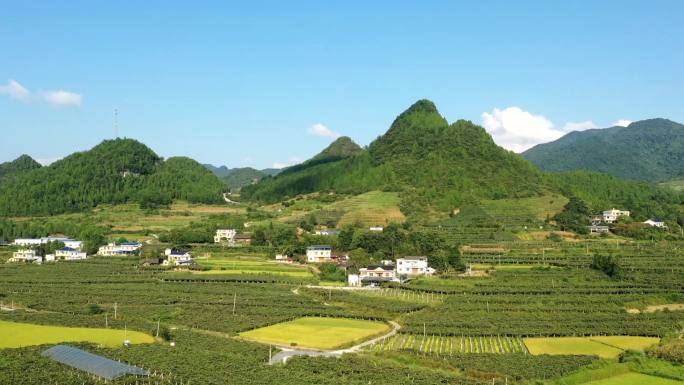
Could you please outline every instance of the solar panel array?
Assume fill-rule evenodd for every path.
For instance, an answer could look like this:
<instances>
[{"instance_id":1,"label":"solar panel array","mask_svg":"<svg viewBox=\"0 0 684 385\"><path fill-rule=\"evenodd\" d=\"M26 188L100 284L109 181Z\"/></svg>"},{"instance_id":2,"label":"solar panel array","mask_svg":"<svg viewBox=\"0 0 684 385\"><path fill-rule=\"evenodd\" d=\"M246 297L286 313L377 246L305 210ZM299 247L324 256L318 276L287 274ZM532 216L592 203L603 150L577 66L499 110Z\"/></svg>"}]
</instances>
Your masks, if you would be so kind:
<instances>
[{"instance_id":1,"label":"solar panel array","mask_svg":"<svg viewBox=\"0 0 684 385\"><path fill-rule=\"evenodd\" d=\"M74 347L66 345L56 345L43 352L42 355L61 363L84 371L107 380L113 380L124 375L130 374L135 375L149 375L149 372L141 368L112 360L102 356L96 355Z\"/></svg>"}]
</instances>

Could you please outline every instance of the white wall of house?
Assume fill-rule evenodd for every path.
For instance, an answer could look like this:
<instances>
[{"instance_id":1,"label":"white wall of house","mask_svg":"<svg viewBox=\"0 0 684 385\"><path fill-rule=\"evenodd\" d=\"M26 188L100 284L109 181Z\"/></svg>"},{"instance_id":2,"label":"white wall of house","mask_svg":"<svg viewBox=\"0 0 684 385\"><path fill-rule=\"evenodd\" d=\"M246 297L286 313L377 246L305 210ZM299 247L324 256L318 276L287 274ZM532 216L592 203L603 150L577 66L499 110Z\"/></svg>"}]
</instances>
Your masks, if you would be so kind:
<instances>
[{"instance_id":1,"label":"white wall of house","mask_svg":"<svg viewBox=\"0 0 684 385\"><path fill-rule=\"evenodd\" d=\"M217 229L214 238L214 242L216 243L220 243L223 241L227 241L232 244L237 233L235 229Z\"/></svg>"},{"instance_id":2,"label":"white wall of house","mask_svg":"<svg viewBox=\"0 0 684 385\"><path fill-rule=\"evenodd\" d=\"M307 248L306 254L308 263L317 263L330 262L332 254L332 248L329 246L312 246Z\"/></svg>"},{"instance_id":3,"label":"white wall of house","mask_svg":"<svg viewBox=\"0 0 684 385\"><path fill-rule=\"evenodd\" d=\"M424 275L428 274L428 264L427 257L406 257L404 258L398 258L396 261L396 266L397 274L402 275L410 275L414 276L419 275Z\"/></svg>"}]
</instances>

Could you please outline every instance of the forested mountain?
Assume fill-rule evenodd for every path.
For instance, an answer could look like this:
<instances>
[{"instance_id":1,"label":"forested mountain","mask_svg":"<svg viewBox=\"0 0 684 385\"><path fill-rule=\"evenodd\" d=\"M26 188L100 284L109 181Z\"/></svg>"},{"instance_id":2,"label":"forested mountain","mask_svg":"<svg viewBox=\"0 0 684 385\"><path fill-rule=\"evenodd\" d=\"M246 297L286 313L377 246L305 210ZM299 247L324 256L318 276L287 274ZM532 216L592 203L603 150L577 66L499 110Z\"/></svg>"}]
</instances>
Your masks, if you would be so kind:
<instances>
[{"instance_id":1,"label":"forested mountain","mask_svg":"<svg viewBox=\"0 0 684 385\"><path fill-rule=\"evenodd\" d=\"M204 164L204 166L221 179L230 191L238 191L243 187L254 183L267 176L271 176L276 175L282 171L281 169L269 168L261 170L258 170L251 167L231 168L230 169L224 165L219 167L214 166L210 164Z\"/></svg>"},{"instance_id":2,"label":"forested mountain","mask_svg":"<svg viewBox=\"0 0 684 385\"><path fill-rule=\"evenodd\" d=\"M349 158L363 151L361 147L346 136L343 136L338 138L318 154L302 163L288 167L282 170L280 174L286 174L299 172L305 169L321 164L335 162L340 160Z\"/></svg>"},{"instance_id":3,"label":"forested mountain","mask_svg":"<svg viewBox=\"0 0 684 385\"><path fill-rule=\"evenodd\" d=\"M481 198L513 197L535 195L543 190L543 176L532 164L515 154L497 146L483 128L463 120L450 124L441 116L432 102L422 99L396 118L386 134L375 140L367 150L359 149L351 157L315 164L293 166L274 178L265 178L258 184L242 189L243 196L250 199L271 202L303 193L325 190L333 190L345 193L358 193L378 189L402 192L404 209L410 213L433 206L441 210L447 210L464 202Z\"/></svg>"},{"instance_id":4,"label":"forested mountain","mask_svg":"<svg viewBox=\"0 0 684 385\"><path fill-rule=\"evenodd\" d=\"M595 129L578 132L572 132L553 142L538 145L526 151L522 155L539 166L542 170L552 171L586 170L602 172L628 179L655 182L684 178L684 125L665 119L651 119L632 123L627 127L614 127L603 129Z\"/></svg>"},{"instance_id":5,"label":"forested mountain","mask_svg":"<svg viewBox=\"0 0 684 385\"><path fill-rule=\"evenodd\" d=\"M144 145L132 139L106 140L88 151L75 153L48 166L17 174L0 185L0 216L40 214L44 215L88 209L102 203L140 202L149 205L169 202L174 199L186 199L192 202L221 202L224 186L213 174L200 164L188 158L171 158L165 161Z\"/></svg>"},{"instance_id":6,"label":"forested mountain","mask_svg":"<svg viewBox=\"0 0 684 385\"><path fill-rule=\"evenodd\" d=\"M5 177L15 174L34 169L42 167L39 163L29 156L25 154L10 162L0 163L0 181Z\"/></svg>"},{"instance_id":7,"label":"forested mountain","mask_svg":"<svg viewBox=\"0 0 684 385\"><path fill-rule=\"evenodd\" d=\"M497 146L483 128L465 120L459 120L450 124L441 116L432 102L422 99L397 117L388 131L369 145L348 158L298 168L293 166L274 178L264 178L260 183L242 188L242 198L265 202L274 202L305 193L331 190L336 192L357 194L372 190L399 191L402 199L401 208L404 213L418 220L425 218L425 214L435 210L445 213L456 207L483 199L515 198L539 195L548 192L559 192L568 197L579 196L595 211L614 206L635 210L637 217L655 215L674 220L681 219L684 195L643 183L626 181L604 174L587 172L579 173L545 174L521 156Z\"/></svg>"}]
</instances>

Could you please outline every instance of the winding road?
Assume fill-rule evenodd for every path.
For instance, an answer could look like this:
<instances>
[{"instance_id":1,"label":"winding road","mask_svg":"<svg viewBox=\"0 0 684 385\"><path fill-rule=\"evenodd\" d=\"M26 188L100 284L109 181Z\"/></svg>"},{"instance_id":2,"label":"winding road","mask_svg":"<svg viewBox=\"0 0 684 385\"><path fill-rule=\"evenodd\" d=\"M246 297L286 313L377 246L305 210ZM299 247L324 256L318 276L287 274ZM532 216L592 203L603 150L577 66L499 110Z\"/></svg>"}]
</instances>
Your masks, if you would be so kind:
<instances>
[{"instance_id":1,"label":"winding road","mask_svg":"<svg viewBox=\"0 0 684 385\"><path fill-rule=\"evenodd\" d=\"M309 356L334 357L339 357L343 354L357 352L366 347L393 336L400 330L401 326L394 321L388 321L392 327L392 330L383 335L361 343L348 348L331 351L322 351L298 349L290 349L292 348L278 346L281 351L271 357L269 364L284 363L291 357L300 355Z\"/></svg>"}]
</instances>

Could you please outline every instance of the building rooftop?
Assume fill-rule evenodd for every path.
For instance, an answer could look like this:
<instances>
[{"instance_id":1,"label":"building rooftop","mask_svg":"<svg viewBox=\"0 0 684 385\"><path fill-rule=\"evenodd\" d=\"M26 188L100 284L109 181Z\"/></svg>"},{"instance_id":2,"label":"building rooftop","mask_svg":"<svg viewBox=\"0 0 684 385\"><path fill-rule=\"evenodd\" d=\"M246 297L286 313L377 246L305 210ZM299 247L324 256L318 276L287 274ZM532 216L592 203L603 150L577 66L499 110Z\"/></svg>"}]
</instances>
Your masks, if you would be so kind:
<instances>
[{"instance_id":1,"label":"building rooftop","mask_svg":"<svg viewBox=\"0 0 684 385\"><path fill-rule=\"evenodd\" d=\"M332 247L328 245L312 245L307 247L307 251L309 249L319 249L328 250L332 250Z\"/></svg>"},{"instance_id":2,"label":"building rooftop","mask_svg":"<svg viewBox=\"0 0 684 385\"><path fill-rule=\"evenodd\" d=\"M105 357L93 354L83 350L67 345L56 345L44 351L41 355L63 364L89 373L106 380L110 381L128 374L148 376L149 372L141 368L115 361Z\"/></svg>"}]
</instances>

